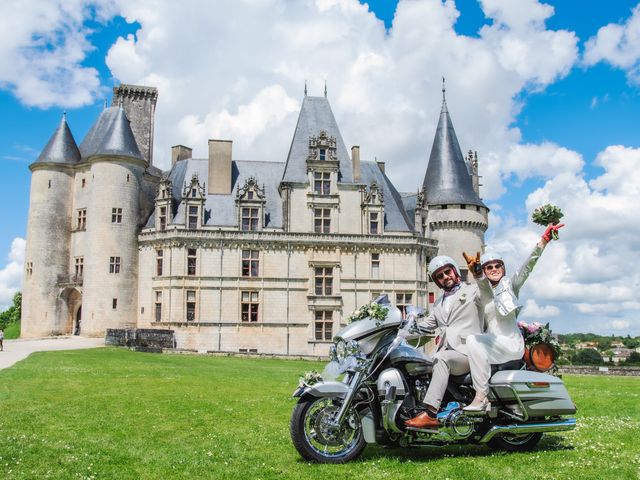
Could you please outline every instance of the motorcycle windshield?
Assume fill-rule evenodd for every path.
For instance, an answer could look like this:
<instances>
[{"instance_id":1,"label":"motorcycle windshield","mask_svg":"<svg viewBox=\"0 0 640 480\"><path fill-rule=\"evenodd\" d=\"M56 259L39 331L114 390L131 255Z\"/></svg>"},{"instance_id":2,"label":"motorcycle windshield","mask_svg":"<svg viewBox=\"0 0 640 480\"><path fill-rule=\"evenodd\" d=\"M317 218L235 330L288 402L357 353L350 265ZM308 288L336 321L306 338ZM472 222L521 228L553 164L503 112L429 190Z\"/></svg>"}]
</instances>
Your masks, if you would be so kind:
<instances>
[{"instance_id":1,"label":"motorcycle windshield","mask_svg":"<svg viewBox=\"0 0 640 480\"><path fill-rule=\"evenodd\" d=\"M389 305L389 311L384 322L378 322L374 319L368 318L356 321L348 325L339 331L334 338L335 339L341 338L347 341L352 340L357 340L368 336L382 330L388 329L391 327L397 328L401 324L402 320L401 311L396 307Z\"/></svg>"}]
</instances>

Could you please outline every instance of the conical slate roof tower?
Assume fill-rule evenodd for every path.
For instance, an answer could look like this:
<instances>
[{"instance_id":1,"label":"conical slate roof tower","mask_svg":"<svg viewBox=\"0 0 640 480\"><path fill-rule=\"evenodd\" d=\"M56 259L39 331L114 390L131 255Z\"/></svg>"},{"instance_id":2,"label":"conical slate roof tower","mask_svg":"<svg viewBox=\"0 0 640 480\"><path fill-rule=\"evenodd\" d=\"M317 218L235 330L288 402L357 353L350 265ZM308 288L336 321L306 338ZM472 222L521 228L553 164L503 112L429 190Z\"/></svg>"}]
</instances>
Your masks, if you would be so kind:
<instances>
[{"instance_id":1,"label":"conical slate roof tower","mask_svg":"<svg viewBox=\"0 0 640 480\"><path fill-rule=\"evenodd\" d=\"M66 114L64 114L59 125L47 144L37 159L34 163L43 163L47 162L72 165L79 163L81 155L74 138L70 130L66 120Z\"/></svg>"}]
</instances>

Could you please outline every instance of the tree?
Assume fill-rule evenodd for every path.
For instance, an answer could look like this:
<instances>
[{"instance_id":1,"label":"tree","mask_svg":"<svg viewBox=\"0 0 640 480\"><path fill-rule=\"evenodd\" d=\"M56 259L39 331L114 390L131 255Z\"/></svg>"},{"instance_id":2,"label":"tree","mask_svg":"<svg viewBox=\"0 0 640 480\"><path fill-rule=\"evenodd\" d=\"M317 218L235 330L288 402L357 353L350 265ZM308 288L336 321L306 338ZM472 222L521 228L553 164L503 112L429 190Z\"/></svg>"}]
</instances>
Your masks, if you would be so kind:
<instances>
[{"instance_id":1,"label":"tree","mask_svg":"<svg viewBox=\"0 0 640 480\"><path fill-rule=\"evenodd\" d=\"M578 351L573 360L573 364L584 365L599 365L603 364L603 360L600 354L597 350L593 349L583 349Z\"/></svg>"},{"instance_id":2,"label":"tree","mask_svg":"<svg viewBox=\"0 0 640 480\"><path fill-rule=\"evenodd\" d=\"M21 303L22 297L20 292L17 292L13 298L13 304L5 311L0 313L0 329L4 329L10 324L19 322L21 317Z\"/></svg>"},{"instance_id":3,"label":"tree","mask_svg":"<svg viewBox=\"0 0 640 480\"><path fill-rule=\"evenodd\" d=\"M626 365L631 365L631 364L635 365L639 365L640 363L640 353L633 351L630 355L625 362Z\"/></svg>"}]
</instances>

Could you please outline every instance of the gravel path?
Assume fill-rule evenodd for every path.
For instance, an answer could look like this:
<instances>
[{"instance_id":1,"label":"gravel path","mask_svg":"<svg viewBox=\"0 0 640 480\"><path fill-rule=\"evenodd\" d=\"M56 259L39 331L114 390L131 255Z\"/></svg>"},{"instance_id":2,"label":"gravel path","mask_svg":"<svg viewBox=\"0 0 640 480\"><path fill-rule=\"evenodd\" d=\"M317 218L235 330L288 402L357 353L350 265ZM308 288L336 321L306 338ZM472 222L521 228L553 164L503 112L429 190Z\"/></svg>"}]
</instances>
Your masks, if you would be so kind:
<instances>
[{"instance_id":1,"label":"gravel path","mask_svg":"<svg viewBox=\"0 0 640 480\"><path fill-rule=\"evenodd\" d=\"M33 352L42 351L67 350L83 349L100 347L105 345L104 338L91 338L75 336L60 336L58 337L53 337L33 339L26 339L4 340L4 351L0 351L0 370L11 366L27 357Z\"/></svg>"}]
</instances>

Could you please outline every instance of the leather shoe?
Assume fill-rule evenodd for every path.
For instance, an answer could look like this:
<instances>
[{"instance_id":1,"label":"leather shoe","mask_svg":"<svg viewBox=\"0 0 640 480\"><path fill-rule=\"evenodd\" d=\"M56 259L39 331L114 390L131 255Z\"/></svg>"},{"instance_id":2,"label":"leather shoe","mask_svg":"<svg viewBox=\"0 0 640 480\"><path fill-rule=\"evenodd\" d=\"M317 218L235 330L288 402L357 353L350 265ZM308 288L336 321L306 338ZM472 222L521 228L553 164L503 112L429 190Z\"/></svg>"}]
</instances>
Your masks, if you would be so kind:
<instances>
[{"instance_id":1,"label":"leather shoe","mask_svg":"<svg viewBox=\"0 0 640 480\"><path fill-rule=\"evenodd\" d=\"M422 413L415 417L405 421L405 425L410 427L417 428L435 428L439 427L439 423L437 419L429 416L426 412L422 412Z\"/></svg>"}]
</instances>

